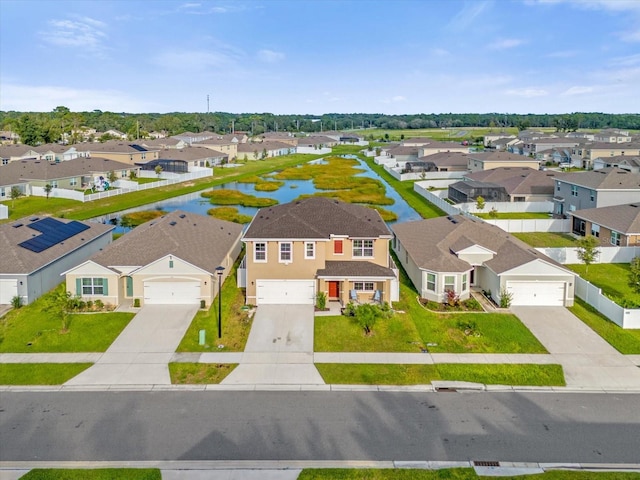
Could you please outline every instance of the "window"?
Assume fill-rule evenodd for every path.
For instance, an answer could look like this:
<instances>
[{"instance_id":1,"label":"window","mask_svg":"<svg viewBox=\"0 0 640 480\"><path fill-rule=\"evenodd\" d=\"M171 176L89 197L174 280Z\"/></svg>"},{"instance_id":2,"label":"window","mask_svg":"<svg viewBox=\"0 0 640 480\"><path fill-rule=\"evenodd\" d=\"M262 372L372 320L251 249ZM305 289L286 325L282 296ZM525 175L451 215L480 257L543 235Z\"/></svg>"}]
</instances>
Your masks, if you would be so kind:
<instances>
[{"instance_id":1,"label":"window","mask_svg":"<svg viewBox=\"0 0 640 480\"><path fill-rule=\"evenodd\" d=\"M354 282L354 289L357 291L364 291L373 292L374 290L374 282Z\"/></svg>"},{"instance_id":2,"label":"window","mask_svg":"<svg viewBox=\"0 0 640 480\"><path fill-rule=\"evenodd\" d=\"M468 283L467 280L467 274L463 274L462 279L462 290L463 292L467 290Z\"/></svg>"},{"instance_id":3,"label":"window","mask_svg":"<svg viewBox=\"0 0 640 480\"><path fill-rule=\"evenodd\" d=\"M455 276L445 276L444 279L444 288L445 292L448 291L455 291Z\"/></svg>"},{"instance_id":4,"label":"window","mask_svg":"<svg viewBox=\"0 0 640 480\"><path fill-rule=\"evenodd\" d=\"M578 195L578 187L576 185L572 185L571 188L571 195L575 197L579 196Z\"/></svg>"},{"instance_id":5,"label":"window","mask_svg":"<svg viewBox=\"0 0 640 480\"><path fill-rule=\"evenodd\" d=\"M585 233L585 221L582 221L582 219L579 223L579 232L583 234Z\"/></svg>"},{"instance_id":6,"label":"window","mask_svg":"<svg viewBox=\"0 0 640 480\"><path fill-rule=\"evenodd\" d=\"M305 242L305 259L314 259L315 257L315 243L313 242Z\"/></svg>"},{"instance_id":7,"label":"window","mask_svg":"<svg viewBox=\"0 0 640 480\"><path fill-rule=\"evenodd\" d=\"M576 206L571 204L570 206L569 204L569 211L573 212L574 211L576 210Z\"/></svg>"},{"instance_id":8,"label":"window","mask_svg":"<svg viewBox=\"0 0 640 480\"><path fill-rule=\"evenodd\" d=\"M50 183L52 188L58 188L58 182L56 180L52 180Z\"/></svg>"},{"instance_id":9,"label":"window","mask_svg":"<svg viewBox=\"0 0 640 480\"><path fill-rule=\"evenodd\" d=\"M353 257L373 257L373 240L353 240Z\"/></svg>"},{"instance_id":10,"label":"window","mask_svg":"<svg viewBox=\"0 0 640 480\"><path fill-rule=\"evenodd\" d=\"M341 255L343 254L343 240L334 240L334 254Z\"/></svg>"},{"instance_id":11,"label":"window","mask_svg":"<svg viewBox=\"0 0 640 480\"><path fill-rule=\"evenodd\" d=\"M618 232L614 231L611 232L611 237L610 242L611 244L616 246L620 246L621 236L622 235Z\"/></svg>"},{"instance_id":12,"label":"window","mask_svg":"<svg viewBox=\"0 0 640 480\"><path fill-rule=\"evenodd\" d=\"M127 176L127 172L126 170L122 170L121 173L121 178L126 178Z\"/></svg>"},{"instance_id":13,"label":"window","mask_svg":"<svg viewBox=\"0 0 640 480\"><path fill-rule=\"evenodd\" d=\"M599 237L600 233L600 226L596 224L592 224L591 227L591 235L595 237Z\"/></svg>"},{"instance_id":14,"label":"window","mask_svg":"<svg viewBox=\"0 0 640 480\"><path fill-rule=\"evenodd\" d=\"M435 292L436 290L436 274L432 273L427 273L427 290Z\"/></svg>"},{"instance_id":15,"label":"window","mask_svg":"<svg viewBox=\"0 0 640 480\"><path fill-rule=\"evenodd\" d=\"M284 243L280 243L280 262L290 262L292 259L292 247L291 243L287 242L282 242Z\"/></svg>"},{"instance_id":16,"label":"window","mask_svg":"<svg viewBox=\"0 0 640 480\"><path fill-rule=\"evenodd\" d=\"M559 190L560 192L561 186L560 182L556 182L556 189L558 192Z\"/></svg>"},{"instance_id":17,"label":"window","mask_svg":"<svg viewBox=\"0 0 640 480\"><path fill-rule=\"evenodd\" d=\"M266 244L267 243L259 242L254 244L254 261L257 262L266 262L267 259Z\"/></svg>"},{"instance_id":18,"label":"window","mask_svg":"<svg viewBox=\"0 0 640 480\"><path fill-rule=\"evenodd\" d=\"M78 178L71 178L70 181L70 186L76 186L78 182L77 179Z\"/></svg>"},{"instance_id":19,"label":"window","mask_svg":"<svg viewBox=\"0 0 640 480\"><path fill-rule=\"evenodd\" d=\"M82 295L104 295L104 287L105 279L101 278L82 278L81 282L82 288Z\"/></svg>"},{"instance_id":20,"label":"window","mask_svg":"<svg viewBox=\"0 0 640 480\"><path fill-rule=\"evenodd\" d=\"M3 158L2 160L2 164L5 165L7 165L9 163L9 159L7 158Z\"/></svg>"},{"instance_id":21,"label":"window","mask_svg":"<svg viewBox=\"0 0 640 480\"><path fill-rule=\"evenodd\" d=\"M590 190L590 199L592 202L595 201L595 192L594 190Z\"/></svg>"}]
</instances>

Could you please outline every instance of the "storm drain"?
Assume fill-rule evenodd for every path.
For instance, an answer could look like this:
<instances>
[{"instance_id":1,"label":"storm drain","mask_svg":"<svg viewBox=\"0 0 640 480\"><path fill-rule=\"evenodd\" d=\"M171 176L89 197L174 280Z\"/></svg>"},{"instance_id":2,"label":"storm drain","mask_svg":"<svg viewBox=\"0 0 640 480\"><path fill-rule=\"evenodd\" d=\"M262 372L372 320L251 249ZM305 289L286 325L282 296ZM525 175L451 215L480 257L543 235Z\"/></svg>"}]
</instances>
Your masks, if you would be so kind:
<instances>
[{"instance_id":1,"label":"storm drain","mask_svg":"<svg viewBox=\"0 0 640 480\"><path fill-rule=\"evenodd\" d=\"M498 461L474 461L473 464L476 467L499 467L500 465Z\"/></svg>"},{"instance_id":2,"label":"storm drain","mask_svg":"<svg viewBox=\"0 0 640 480\"><path fill-rule=\"evenodd\" d=\"M435 390L437 392L457 392L457 390L456 388L448 387L436 387Z\"/></svg>"}]
</instances>

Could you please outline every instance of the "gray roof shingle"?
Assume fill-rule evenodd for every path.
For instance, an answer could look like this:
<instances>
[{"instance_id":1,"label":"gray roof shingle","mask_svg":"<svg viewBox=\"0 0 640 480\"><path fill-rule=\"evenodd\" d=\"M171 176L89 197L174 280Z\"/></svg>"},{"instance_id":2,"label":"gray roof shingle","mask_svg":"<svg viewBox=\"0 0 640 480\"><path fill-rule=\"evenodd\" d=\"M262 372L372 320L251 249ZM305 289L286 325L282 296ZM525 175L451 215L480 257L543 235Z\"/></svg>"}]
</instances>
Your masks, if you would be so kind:
<instances>
[{"instance_id":1,"label":"gray roof shingle","mask_svg":"<svg viewBox=\"0 0 640 480\"><path fill-rule=\"evenodd\" d=\"M317 277L330 277L337 276L346 278L361 277L382 277L395 278L394 272L390 269L367 261L326 261L324 269L317 270Z\"/></svg>"},{"instance_id":2,"label":"gray roof shingle","mask_svg":"<svg viewBox=\"0 0 640 480\"><path fill-rule=\"evenodd\" d=\"M626 234L640 234L640 197L637 203L579 210L570 213L575 217L592 222L618 232Z\"/></svg>"}]
</instances>

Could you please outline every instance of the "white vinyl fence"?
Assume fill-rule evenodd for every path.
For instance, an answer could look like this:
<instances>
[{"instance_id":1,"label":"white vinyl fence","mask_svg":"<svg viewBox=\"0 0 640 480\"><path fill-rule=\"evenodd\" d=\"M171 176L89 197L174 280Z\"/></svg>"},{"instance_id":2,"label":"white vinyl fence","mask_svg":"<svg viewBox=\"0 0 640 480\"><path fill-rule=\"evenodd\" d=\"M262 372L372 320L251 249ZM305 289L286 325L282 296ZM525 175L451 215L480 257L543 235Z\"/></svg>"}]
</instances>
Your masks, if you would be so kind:
<instances>
[{"instance_id":1,"label":"white vinyl fence","mask_svg":"<svg viewBox=\"0 0 640 480\"><path fill-rule=\"evenodd\" d=\"M436 193L429 191L422 183L424 182L416 182L413 189L427 200L445 212L449 215L457 215L463 213L457 208L442 198L440 198Z\"/></svg>"},{"instance_id":2,"label":"white vinyl fence","mask_svg":"<svg viewBox=\"0 0 640 480\"><path fill-rule=\"evenodd\" d=\"M598 247L599 254L593 263L630 263L632 259L640 255L640 247ZM563 264L578 264L582 263L578 257L576 248L537 248L538 251L551 258L557 262Z\"/></svg>"},{"instance_id":3,"label":"white vinyl fence","mask_svg":"<svg viewBox=\"0 0 640 480\"><path fill-rule=\"evenodd\" d=\"M332 149L328 147L323 148L307 147L302 147L298 146L296 149L296 153L303 154L311 154L324 155L332 153Z\"/></svg>"},{"instance_id":4,"label":"white vinyl fence","mask_svg":"<svg viewBox=\"0 0 640 480\"><path fill-rule=\"evenodd\" d=\"M580 298L619 326L625 329L640 329L640 309L628 309L620 306L602 294L601 289L593 285L589 282L579 277L576 277L575 294Z\"/></svg>"},{"instance_id":5,"label":"white vinyl fence","mask_svg":"<svg viewBox=\"0 0 640 480\"><path fill-rule=\"evenodd\" d=\"M9 216L8 209L7 205L1 204L0 205L0 220L3 219L7 219Z\"/></svg>"},{"instance_id":6,"label":"white vinyl fence","mask_svg":"<svg viewBox=\"0 0 640 480\"><path fill-rule=\"evenodd\" d=\"M213 175L213 170L209 168L204 168L195 171L183 174L177 174L169 172L163 172L162 175L171 178L167 178L153 182L142 184L126 181L127 188L117 188L102 192L97 192L92 194L86 195L82 192L73 190L53 188L48 196L55 198L65 198L85 202L106 198L132 192L156 188L201 178L208 177ZM37 196L47 196L43 187L34 187L32 189L32 195ZM135 184L135 188L128 188L131 183ZM153 177L157 175L153 172L151 172Z\"/></svg>"},{"instance_id":7,"label":"white vinyl fence","mask_svg":"<svg viewBox=\"0 0 640 480\"><path fill-rule=\"evenodd\" d=\"M535 232L548 232L567 233L571 231L571 219L484 219L485 222L497 226L503 230L512 233Z\"/></svg>"},{"instance_id":8,"label":"white vinyl fence","mask_svg":"<svg viewBox=\"0 0 640 480\"><path fill-rule=\"evenodd\" d=\"M547 213L552 214L553 210L553 202L551 201L510 202L492 202L486 201L484 209L481 210L477 208L476 202L470 202L459 204L461 208L470 213L487 213L493 209L501 213L523 213L527 212L534 213Z\"/></svg>"}]
</instances>

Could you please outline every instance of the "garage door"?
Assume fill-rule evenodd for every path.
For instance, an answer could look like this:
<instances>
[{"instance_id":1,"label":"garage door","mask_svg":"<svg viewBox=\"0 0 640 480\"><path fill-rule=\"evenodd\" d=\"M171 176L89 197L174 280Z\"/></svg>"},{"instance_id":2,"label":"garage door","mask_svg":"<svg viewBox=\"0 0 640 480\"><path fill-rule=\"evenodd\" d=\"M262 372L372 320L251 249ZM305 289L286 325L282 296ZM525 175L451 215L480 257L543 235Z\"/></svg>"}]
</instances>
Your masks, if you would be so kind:
<instances>
[{"instance_id":1,"label":"garage door","mask_svg":"<svg viewBox=\"0 0 640 480\"><path fill-rule=\"evenodd\" d=\"M564 306L565 282L507 282L507 290L513 294L511 305L527 305L550 306Z\"/></svg>"},{"instance_id":2,"label":"garage door","mask_svg":"<svg viewBox=\"0 0 640 480\"><path fill-rule=\"evenodd\" d=\"M144 282L144 304L198 304L200 301L200 282L196 281L172 282L150 282Z\"/></svg>"},{"instance_id":3,"label":"garage door","mask_svg":"<svg viewBox=\"0 0 640 480\"><path fill-rule=\"evenodd\" d=\"M257 305L264 304L315 304L315 280L257 280L256 285L256 301Z\"/></svg>"},{"instance_id":4,"label":"garage door","mask_svg":"<svg viewBox=\"0 0 640 480\"><path fill-rule=\"evenodd\" d=\"M17 295L17 280L13 279L0 279L0 304L10 304L13 297Z\"/></svg>"}]
</instances>

